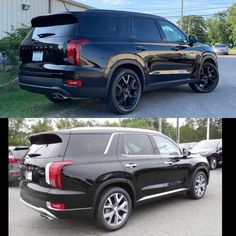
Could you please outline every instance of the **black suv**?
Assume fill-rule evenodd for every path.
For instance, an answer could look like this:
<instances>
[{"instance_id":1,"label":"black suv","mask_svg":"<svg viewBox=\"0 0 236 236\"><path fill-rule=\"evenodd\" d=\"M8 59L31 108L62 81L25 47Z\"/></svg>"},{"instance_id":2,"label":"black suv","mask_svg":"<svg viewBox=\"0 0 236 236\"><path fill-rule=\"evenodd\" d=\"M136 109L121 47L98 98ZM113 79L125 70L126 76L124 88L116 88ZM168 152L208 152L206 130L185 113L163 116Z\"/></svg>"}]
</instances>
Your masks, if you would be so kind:
<instances>
[{"instance_id":1,"label":"black suv","mask_svg":"<svg viewBox=\"0 0 236 236\"><path fill-rule=\"evenodd\" d=\"M31 146L21 168L22 180L20 184L20 197L22 202L38 212L44 217L49 219L75 216L80 213L92 213L106 230L116 230L122 227L127 221L134 206L155 198L185 191L191 198L199 199L204 196L209 179L209 166L206 158L198 155L190 155L187 149L182 150L169 138L158 132L140 129L118 128L79 128L70 130L58 131L37 134L30 137Z\"/></svg>"},{"instance_id":2,"label":"black suv","mask_svg":"<svg viewBox=\"0 0 236 236\"><path fill-rule=\"evenodd\" d=\"M201 155L206 157L209 163L211 171L212 170L213 170L218 166L222 165L222 139L212 139L210 140L203 140L197 143L191 150L192 153L198 153Z\"/></svg>"},{"instance_id":3,"label":"black suv","mask_svg":"<svg viewBox=\"0 0 236 236\"><path fill-rule=\"evenodd\" d=\"M79 98L99 98L104 99L111 110L124 115L134 110L138 105L142 92L162 87L187 84L196 92L201 93L210 92L216 88L219 80L217 58L211 47L198 43L194 36L188 36L172 23L159 16L128 12L103 10L89 10L81 12L74 12L42 16L31 19L32 29L22 42L20 48L20 54L19 83L21 88L32 92L43 93L53 102L59 102Z\"/></svg>"}]
</instances>

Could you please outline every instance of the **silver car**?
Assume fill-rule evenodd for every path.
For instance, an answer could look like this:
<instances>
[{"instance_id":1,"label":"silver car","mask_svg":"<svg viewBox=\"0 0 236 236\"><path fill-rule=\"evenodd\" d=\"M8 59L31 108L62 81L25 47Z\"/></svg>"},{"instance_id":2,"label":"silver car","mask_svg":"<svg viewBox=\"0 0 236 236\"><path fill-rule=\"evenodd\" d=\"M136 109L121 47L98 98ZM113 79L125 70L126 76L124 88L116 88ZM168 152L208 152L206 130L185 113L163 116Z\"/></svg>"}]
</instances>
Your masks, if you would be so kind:
<instances>
[{"instance_id":1,"label":"silver car","mask_svg":"<svg viewBox=\"0 0 236 236\"><path fill-rule=\"evenodd\" d=\"M224 44L218 43L216 43L213 47L214 52L217 54L229 55L228 54L228 46Z\"/></svg>"}]
</instances>

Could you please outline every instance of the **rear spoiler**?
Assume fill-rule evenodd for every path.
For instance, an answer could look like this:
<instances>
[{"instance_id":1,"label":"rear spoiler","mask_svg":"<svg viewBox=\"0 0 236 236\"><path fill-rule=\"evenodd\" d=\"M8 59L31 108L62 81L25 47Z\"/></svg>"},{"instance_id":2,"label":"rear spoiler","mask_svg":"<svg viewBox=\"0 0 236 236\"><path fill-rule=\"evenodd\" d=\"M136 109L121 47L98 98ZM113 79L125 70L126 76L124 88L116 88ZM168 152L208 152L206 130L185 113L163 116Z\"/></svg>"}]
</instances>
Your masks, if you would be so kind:
<instances>
[{"instance_id":1,"label":"rear spoiler","mask_svg":"<svg viewBox=\"0 0 236 236\"><path fill-rule=\"evenodd\" d=\"M32 144L36 144L41 145L46 144L61 143L62 141L61 136L60 138L57 134L51 133L40 133L42 134L38 134L30 136L29 139L31 143Z\"/></svg>"},{"instance_id":2,"label":"rear spoiler","mask_svg":"<svg viewBox=\"0 0 236 236\"><path fill-rule=\"evenodd\" d=\"M68 13L53 14L45 15L32 18L31 23L32 27L41 27L61 25L78 23L78 19L74 14L70 13L66 12Z\"/></svg>"}]
</instances>

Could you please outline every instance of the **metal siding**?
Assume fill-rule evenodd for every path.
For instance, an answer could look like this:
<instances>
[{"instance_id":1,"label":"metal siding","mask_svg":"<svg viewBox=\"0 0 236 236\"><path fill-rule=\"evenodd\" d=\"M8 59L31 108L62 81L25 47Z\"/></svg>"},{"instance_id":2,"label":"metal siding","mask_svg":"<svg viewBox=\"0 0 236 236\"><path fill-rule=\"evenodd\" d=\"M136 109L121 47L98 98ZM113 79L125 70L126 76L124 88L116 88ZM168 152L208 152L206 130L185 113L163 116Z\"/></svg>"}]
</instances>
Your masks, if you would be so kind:
<instances>
[{"instance_id":1,"label":"metal siding","mask_svg":"<svg viewBox=\"0 0 236 236\"><path fill-rule=\"evenodd\" d=\"M33 17L40 15L48 14L49 12L49 4L48 0L0 0L0 38L1 38L7 35L3 31L9 32L11 29L11 25L12 25L16 28L20 27L22 25L20 24L30 25L30 22ZM62 2L58 0L52 0L52 5L51 9L53 14L54 13L65 12L66 10ZM85 8L74 5L75 4L66 3L67 8L70 10L77 11L86 10ZM30 5L30 9L28 10L22 10L22 3Z\"/></svg>"}]
</instances>

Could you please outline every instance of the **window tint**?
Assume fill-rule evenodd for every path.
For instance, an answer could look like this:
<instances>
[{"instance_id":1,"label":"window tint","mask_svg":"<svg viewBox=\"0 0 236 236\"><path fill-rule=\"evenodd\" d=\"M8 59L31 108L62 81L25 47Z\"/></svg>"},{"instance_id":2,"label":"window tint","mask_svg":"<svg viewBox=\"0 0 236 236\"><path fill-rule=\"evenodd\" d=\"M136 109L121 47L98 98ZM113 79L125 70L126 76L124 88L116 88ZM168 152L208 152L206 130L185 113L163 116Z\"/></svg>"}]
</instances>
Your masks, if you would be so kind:
<instances>
[{"instance_id":1,"label":"window tint","mask_svg":"<svg viewBox=\"0 0 236 236\"><path fill-rule=\"evenodd\" d=\"M133 17L133 38L137 39L135 40L146 41L156 41L161 40L160 34L156 24L154 20L150 18L137 17Z\"/></svg>"},{"instance_id":2,"label":"window tint","mask_svg":"<svg viewBox=\"0 0 236 236\"><path fill-rule=\"evenodd\" d=\"M167 139L163 137L159 136L153 136L155 142L159 150L159 153L165 155L181 155L181 153L178 147L170 141Z\"/></svg>"},{"instance_id":3,"label":"window tint","mask_svg":"<svg viewBox=\"0 0 236 236\"><path fill-rule=\"evenodd\" d=\"M37 27L33 28L31 33L28 37L31 35L32 38L40 38L39 35L44 34L49 34L51 35L46 37L53 37L66 36L70 36L75 35L75 32L77 27L77 23L75 24L59 25L49 26L41 27Z\"/></svg>"},{"instance_id":4,"label":"window tint","mask_svg":"<svg viewBox=\"0 0 236 236\"><path fill-rule=\"evenodd\" d=\"M154 151L152 145L148 136L147 135L137 134L125 134L123 139L123 143L122 154L129 155L154 155Z\"/></svg>"},{"instance_id":5,"label":"window tint","mask_svg":"<svg viewBox=\"0 0 236 236\"><path fill-rule=\"evenodd\" d=\"M32 158L44 158L57 157L59 154L60 153L61 143L52 143L50 144L33 144L30 148L28 154L27 152L27 156L32 156Z\"/></svg>"},{"instance_id":6,"label":"window tint","mask_svg":"<svg viewBox=\"0 0 236 236\"><path fill-rule=\"evenodd\" d=\"M184 34L176 27L172 24L166 21L159 20L159 23L165 35L167 41L174 42L186 42L186 38Z\"/></svg>"},{"instance_id":7,"label":"window tint","mask_svg":"<svg viewBox=\"0 0 236 236\"><path fill-rule=\"evenodd\" d=\"M107 37L118 36L119 22L120 24L121 17L115 16L102 16L98 15L94 16L90 15L91 16L81 16L79 19L79 32L81 35L90 36L105 36Z\"/></svg>"},{"instance_id":8,"label":"window tint","mask_svg":"<svg viewBox=\"0 0 236 236\"><path fill-rule=\"evenodd\" d=\"M66 154L69 157L74 157L85 156L87 155L92 156L103 155L105 151L107 145L111 136L111 134L75 134L71 135Z\"/></svg>"}]
</instances>

